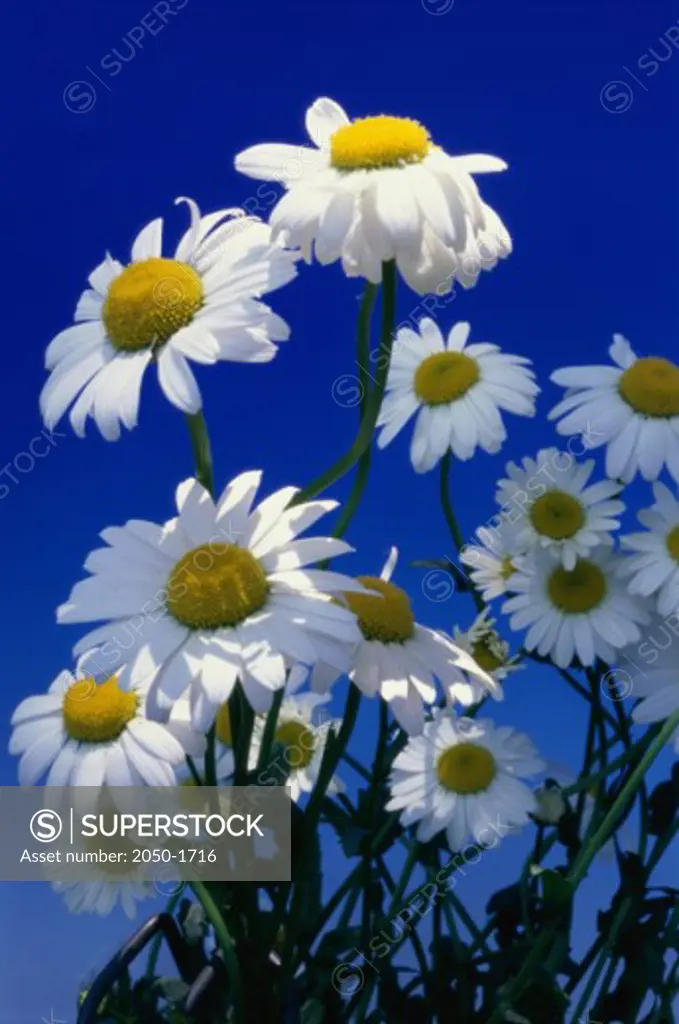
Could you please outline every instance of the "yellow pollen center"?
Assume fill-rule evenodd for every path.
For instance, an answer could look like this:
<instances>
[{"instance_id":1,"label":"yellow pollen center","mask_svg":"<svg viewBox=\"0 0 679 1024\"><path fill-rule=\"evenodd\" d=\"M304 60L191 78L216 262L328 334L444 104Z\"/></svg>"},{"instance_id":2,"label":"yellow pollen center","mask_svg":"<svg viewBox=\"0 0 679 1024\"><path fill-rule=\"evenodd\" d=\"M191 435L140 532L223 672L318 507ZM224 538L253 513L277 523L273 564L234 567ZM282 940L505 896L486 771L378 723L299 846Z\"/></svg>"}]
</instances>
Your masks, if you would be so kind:
<instances>
[{"instance_id":1,"label":"yellow pollen center","mask_svg":"<svg viewBox=\"0 0 679 1024\"><path fill-rule=\"evenodd\" d=\"M585 515L583 507L578 500L568 493L557 490L550 490L536 500L530 508L529 517L536 531L540 534L555 540L563 540L573 537L583 526L585 522Z\"/></svg>"},{"instance_id":2,"label":"yellow pollen center","mask_svg":"<svg viewBox=\"0 0 679 1024\"><path fill-rule=\"evenodd\" d=\"M103 307L102 317L109 339L117 350L132 352L163 344L180 329L187 326L203 303L204 296L201 278L190 265L173 260L162 258L152 258L128 265L110 285Z\"/></svg>"},{"instance_id":3,"label":"yellow pollen center","mask_svg":"<svg viewBox=\"0 0 679 1024\"><path fill-rule=\"evenodd\" d=\"M228 702L224 702L220 707L216 715L215 730L217 739L223 744L230 747L233 747L233 737Z\"/></svg>"},{"instance_id":4,"label":"yellow pollen center","mask_svg":"<svg viewBox=\"0 0 679 1024\"><path fill-rule=\"evenodd\" d=\"M487 672L492 672L503 666L505 662L504 658L490 639L484 638L475 643L472 648L472 656L478 665Z\"/></svg>"},{"instance_id":5,"label":"yellow pollen center","mask_svg":"<svg viewBox=\"0 0 679 1024\"><path fill-rule=\"evenodd\" d=\"M666 543L667 549L671 556L675 561L679 562L679 525L673 528L668 534L666 538Z\"/></svg>"},{"instance_id":6,"label":"yellow pollen center","mask_svg":"<svg viewBox=\"0 0 679 1024\"><path fill-rule=\"evenodd\" d=\"M567 614L579 614L589 612L598 606L607 594L607 586L604 574L596 564L583 559L578 561L573 570L569 571L560 566L553 571L548 580L548 592L553 605Z\"/></svg>"},{"instance_id":7,"label":"yellow pollen center","mask_svg":"<svg viewBox=\"0 0 679 1024\"><path fill-rule=\"evenodd\" d=\"M405 643L414 633L414 620L408 596L401 588L379 578L368 576L358 576L358 580L364 587L376 592L376 596L352 592L345 595L347 603L357 617L359 627L367 640L377 640L383 643Z\"/></svg>"},{"instance_id":8,"label":"yellow pollen center","mask_svg":"<svg viewBox=\"0 0 679 1024\"><path fill-rule=\"evenodd\" d=\"M381 115L357 120L338 129L330 137L330 155L332 167L342 170L371 169L400 166L409 163L421 162L429 151L431 144L429 133L417 121L410 119Z\"/></svg>"},{"instance_id":9,"label":"yellow pollen center","mask_svg":"<svg viewBox=\"0 0 679 1024\"><path fill-rule=\"evenodd\" d=\"M275 733L275 741L285 748L287 760L292 768L304 768L312 761L315 752L316 740L312 730L299 721L291 720L280 724Z\"/></svg>"},{"instance_id":10,"label":"yellow pollen center","mask_svg":"<svg viewBox=\"0 0 679 1024\"><path fill-rule=\"evenodd\" d=\"M461 795L469 795L484 791L489 787L498 772L494 757L486 748L467 741L448 748L439 757L437 763L437 774L440 782L446 789Z\"/></svg>"},{"instance_id":11,"label":"yellow pollen center","mask_svg":"<svg viewBox=\"0 0 679 1024\"><path fill-rule=\"evenodd\" d=\"M192 629L215 629L235 626L264 607L268 594L268 585L265 573L260 564L249 551L227 543L217 542L200 546L188 552L176 563L168 579L165 605L177 621Z\"/></svg>"},{"instance_id":12,"label":"yellow pollen center","mask_svg":"<svg viewBox=\"0 0 679 1024\"><path fill-rule=\"evenodd\" d=\"M427 356L418 367L415 375L414 384L415 392L422 402L431 406L447 404L461 398L479 379L480 373L477 361L461 352L446 351Z\"/></svg>"},{"instance_id":13,"label":"yellow pollen center","mask_svg":"<svg viewBox=\"0 0 679 1024\"><path fill-rule=\"evenodd\" d=\"M138 701L137 693L121 691L115 675L98 686L92 678L86 677L72 684L65 693L62 708L64 726L71 739L88 743L110 742L118 738L122 733L127 725L137 715Z\"/></svg>"},{"instance_id":14,"label":"yellow pollen center","mask_svg":"<svg viewBox=\"0 0 679 1024\"><path fill-rule=\"evenodd\" d=\"M506 555L502 559L500 573L502 579L506 581L513 575L516 570L510 557Z\"/></svg>"},{"instance_id":15,"label":"yellow pollen center","mask_svg":"<svg viewBox=\"0 0 679 1024\"><path fill-rule=\"evenodd\" d=\"M659 357L647 357L639 359L622 374L619 381L619 391L624 400L636 411L650 417L666 418L679 415L679 367L667 359Z\"/></svg>"}]
</instances>

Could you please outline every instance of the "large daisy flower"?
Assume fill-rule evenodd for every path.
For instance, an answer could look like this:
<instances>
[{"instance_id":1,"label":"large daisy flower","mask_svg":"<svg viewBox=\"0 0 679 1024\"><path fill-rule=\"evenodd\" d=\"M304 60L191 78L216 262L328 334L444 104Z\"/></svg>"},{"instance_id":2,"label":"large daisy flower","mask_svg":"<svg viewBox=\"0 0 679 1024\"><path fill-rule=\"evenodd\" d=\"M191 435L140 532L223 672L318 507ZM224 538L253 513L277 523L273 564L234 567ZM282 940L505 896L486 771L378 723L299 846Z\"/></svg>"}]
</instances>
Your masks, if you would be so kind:
<instances>
[{"instance_id":1,"label":"large daisy flower","mask_svg":"<svg viewBox=\"0 0 679 1024\"><path fill-rule=\"evenodd\" d=\"M637 516L642 525L647 528L647 532L632 534L622 537L622 546L636 553L621 562L621 573L626 577L631 577L628 584L629 592L647 597L655 596L659 615L668 616L679 610L679 502L665 485L658 481L653 486L655 502L649 509L641 510Z\"/></svg>"},{"instance_id":2,"label":"large daisy flower","mask_svg":"<svg viewBox=\"0 0 679 1024\"><path fill-rule=\"evenodd\" d=\"M76 434L83 437L87 416L92 416L105 439L117 440L121 423L129 429L136 426L142 377L149 363L156 361L160 385L169 401L186 413L194 414L201 408L201 396L188 360L209 365L220 360L243 362L268 362L278 351L274 342L288 338L288 326L258 298L290 281L296 275L295 256L272 241L271 228L239 210L225 209L202 217L193 200L181 199L189 205L192 222L171 257L162 257L162 218L152 221L137 235L126 267L109 256L89 276L90 288L82 294L75 312L76 324L57 335L46 349L46 366L51 373L39 400L46 426L53 428L72 404L70 420Z\"/></svg>"},{"instance_id":3,"label":"large daisy flower","mask_svg":"<svg viewBox=\"0 0 679 1024\"><path fill-rule=\"evenodd\" d=\"M401 328L397 333L388 376L386 393L377 425L383 428L378 438L378 446L383 449L400 431L414 414L418 413L410 449L412 464L417 472L425 472L433 468L449 449L459 460L469 460L478 447L489 453L497 453L507 436L500 412L507 411L526 416L535 416L535 396L539 392L526 358L501 353L497 345L478 343L466 347L471 324L461 322L454 325L445 341L436 323L427 317L420 319L418 333L410 328Z\"/></svg>"},{"instance_id":4,"label":"large daisy flower","mask_svg":"<svg viewBox=\"0 0 679 1024\"><path fill-rule=\"evenodd\" d=\"M109 875L100 880L84 882L66 881L57 881L52 884L53 890L63 896L69 911L73 914L89 913L106 917L119 904L128 919L133 920L137 914L137 904L143 900L159 896L158 892L150 883L117 879Z\"/></svg>"},{"instance_id":5,"label":"large daisy flower","mask_svg":"<svg viewBox=\"0 0 679 1024\"><path fill-rule=\"evenodd\" d=\"M641 725L664 721L679 709L679 676L676 646L679 635L679 610L675 610L671 616L663 617L654 612L642 643L634 643L620 651L614 663L617 666L611 674L612 684L620 695L630 696L639 700L632 712L632 719ZM679 757L679 729L670 738L675 752Z\"/></svg>"},{"instance_id":6,"label":"large daisy flower","mask_svg":"<svg viewBox=\"0 0 679 1024\"><path fill-rule=\"evenodd\" d=\"M347 575L305 567L352 550L345 541L326 537L297 539L323 515L337 507L337 501L315 501L288 507L297 490L287 486L253 507L262 472L245 472L230 482L216 503L196 479L187 479L176 490L178 517L161 526L136 520L101 533L108 546L92 552L84 565L93 574L75 586L67 603L58 609L58 622L67 623L108 620L76 646L78 650L96 646L103 664L125 656L124 685L147 687L154 714L162 718L188 687L194 725L201 731L210 726L219 707L228 699L238 679L255 711L268 711L274 691L283 687L290 662L312 663L321 655L343 670L349 658L343 647L353 645L360 636L353 613L333 600L334 593L364 589Z\"/></svg>"},{"instance_id":7,"label":"large daisy flower","mask_svg":"<svg viewBox=\"0 0 679 1024\"><path fill-rule=\"evenodd\" d=\"M331 99L321 97L306 112L306 128L315 148L278 144L257 144L236 156L236 168L252 178L282 182L287 190L271 214L271 226L310 261L313 250L320 263L328 264L341 259L345 274L380 282L382 261L395 260L404 279L415 292L447 294L457 279L465 288L475 284L482 269L490 269L512 250L511 238L496 212L482 200L472 175L507 169L503 160L488 155L451 156L433 143L426 129L413 119L381 115L351 121L343 109Z\"/></svg>"},{"instance_id":8,"label":"large daisy flower","mask_svg":"<svg viewBox=\"0 0 679 1024\"><path fill-rule=\"evenodd\" d=\"M535 459L525 457L519 467L513 461L507 464L508 479L499 480L496 500L514 525L514 541L520 550L527 551L539 546L552 552L566 569L572 569L578 557L586 557L592 549L602 544L612 545L611 532L621 526L617 517L625 511L624 503L613 499L622 486L609 479L587 486L595 464L593 458L577 464L569 453L550 448L538 452Z\"/></svg>"},{"instance_id":9,"label":"large daisy flower","mask_svg":"<svg viewBox=\"0 0 679 1024\"><path fill-rule=\"evenodd\" d=\"M409 740L404 750L395 758L390 779L391 798L386 809L401 812L400 822L405 828L417 823L417 840L426 842L445 829L447 843L452 851L459 851L469 838L483 846L493 846L511 830L528 822L537 805L533 790L521 779L544 771L545 765L528 737L506 726L497 728L489 719L454 718L450 715L440 715L426 725L423 735Z\"/></svg>"},{"instance_id":10,"label":"large daisy flower","mask_svg":"<svg viewBox=\"0 0 679 1024\"><path fill-rule=\"evenodd\" d=\"M606 548L599 548L586 558L579 558L571 570L554 561L548 552L538 551L534 558L511 577L510 584L513 595L504 604L503 611L510 615L510 627L514 630L528 629L524 642L525 648L544 657L549 656L556 665L563 668L568 667L576 656L583 667L594 664L596 657L611 663L615 650L640 638L639 625L649 621L645 609L629 595L619 576L620 557Z\"/></svg>"},{"instance_id":11,"label":"large daisy flower","mask_svg":"<svg viewBox=\"0 0 679 1024\"><path fill-rule=\"evenodd\" d=\"M424 726L424 704L433 704L437 697L436 678L440 681L448 702L473 703L470 679L478 682L482 691L502 700L502 687L474 659L443 633L424 626L415 621L408 594L390 581L399 553L393 548L379 577L363 576L357 578L366 590L361 593L347 593L344 600L357 617L361 637L352 654L349 678L368 697L378 694L388 703L401 727L410 734L419 734ZM333 683L340 673L321 662L312 670L311 683L313 689L323 691Z\"/></svg>"},{"instance_id":12,"label":"large daisy flower","mask_svg":"<svg viewBox=\"0 0 679 1024\"><path fill-rule=\"evenodd\" d=\"M494 628L495 620L491 618L489 609L485 608L475 619L470 628L464 632L455 625L452 638L458 646L472 656L475 662L499 684L513 672L523 667L518 657L509 657L510 645L502 639ZM476 680L469 678L469 698L465 702L468 706L481 700L486 694L485 689Z\"/></svg>"},{"instance_id":13,"label":"large daisy flower","mask_svg":"<svg viewBox=\"0 0 679 1024\"><path fill-rule=\"evenodd\" d=\"M298 802L302 794L311 792L316 784L328 740L331 734L339 729L341 722L318 713L318 709L330 700L330 696L310 692L298 693L307 672L293 670L286 686L285 697L281 704L273 740L282 747L281 762L268 765L265 770L270 783L274 779L279 782L286 775L286 785L293 801ZM261 748L266 721L258 716L253 733L252 760L256 764ZM329 788L330 793L340 791L344 787L339 779L332 778Z\"/></svg>"},{"instance_id":14,"label":"large daisy flower","mask_svg":"<svg viewBox=\"0 0 679 1024\"><path fill-rule=\"evenodd\" d=\"M28 697L19 704L11 719L13 729L9 746L10 755L20 755L18 774L20 785L34 785L46 774L46 786L85 786L89 787L142 785L157 786L172 786L176 784L176 768L184 762L186 755L200 753L205 742L187 725L180 704L167 725L148 720L144 698L135 691L124 691L115 675L98 682L95 678L66 670L59 673L45 695Z\"/></svg>"},{"instance_id":15,"label":"large daisy flower","mask_svg":"<svg viewBox=\"0 0 679 1024\"><path fill-rule=\"evenodd\" d=\"M485 526L477 528L476 535L479 543L465 544L460 553L460 559L469 571L470 580L486 602L490 601L509 592L509 580L525 560L522 556L517 556L517 547L514 542L511 529L505 522L502 525L494 528Z\"/></svg>"},{"instance_id":16,"label":"large daisy flower","mask_svg":"<svg viewBox=\"0 0 679 1024\"><path fill-rule=\"evenodd\" d=\"M616 334L608 353L616 366L589 366L563 368L552 374L551 380L568 389L564 399L549 412L550 419L560 418L556 428L561 435L581 434L588 449L606 445L606 472L609 477L630 482L638 471L645 480L656 480L665 464L675 480L679 482L679 366L663 356L637 357L629 343L622 335Z\"/></svg>"}]
</instances>

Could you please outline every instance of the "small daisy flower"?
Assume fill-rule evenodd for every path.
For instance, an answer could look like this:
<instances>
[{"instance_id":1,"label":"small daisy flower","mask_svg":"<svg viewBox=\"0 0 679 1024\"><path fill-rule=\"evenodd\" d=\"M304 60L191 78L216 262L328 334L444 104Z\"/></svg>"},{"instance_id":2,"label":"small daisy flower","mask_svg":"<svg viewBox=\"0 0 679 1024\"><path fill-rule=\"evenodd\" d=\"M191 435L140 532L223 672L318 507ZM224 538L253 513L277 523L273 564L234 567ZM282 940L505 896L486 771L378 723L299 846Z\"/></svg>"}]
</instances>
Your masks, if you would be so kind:
<instances>
[{"instance_id":1,"label":"small daisy flower","mask_svg":"<svg viewBox=\"0 0 679 1024\"><path fill-rule=\"evenodd\" d=\"M657 610L661 616L667 616L679 610L679 502L665 485L658 481L653 486L655 502L649 509L641 510L636 517L647 528L646 532L627 535L621 539L622 546L635 553L624 559L621 564L621 572L624 577L629 577L628 592L646 597L654 596L657 602Z\"/></svg>"},{"instance_id":2,"label":"small daisy flower","mask_svg":"<svg viewBox=\"0 0 679 1024\"><path fill-rule=\"evenodd\" d=\"M459 851L469 839L482 845L493 845L510 830L528 823L529 817L536 809L536 799L531 787L522 780L545 770L545 765L528 737L506 726L497 728L489 719L454 718L450 715L441 715L428 723L421 736L409 740L404 750L395 758L390 779L391 798L385 808L389 811L400 811L401 824L406 828L417 823L417 840L426 842L445 829L447 843L452 851Z\"/></svg>"},{"instance_id":3,"label":"small daisy flower","mask_svg":"<svg viewBox=\"0 0 679 1024\"><path fill-rule=\"evenodd\" d=\"M62 895L69 911L73 914L88 913L107 917L119 903L128 920L133 920L137 915L137 904L144 900L158 896L158 892L150 883L121 880L110 876L97 881L79 882L61 880L52 883L52 887L55 892Z\"/></svg>"},{"instance_id":4,"label":"small daisy flower","mask_svg":"<svg viewBox=\"0 0 679 1024\"><path fill-rule=\"evenodd\" d=\"M523 667L519 662L519 657L509 657L510 645L499 636L494 628L495 620L490 617L490 611L487 607L477 616L472 625L466 632L454 627L453 639L458 646L472 656L477 665L499 683L503 682L509 674ZM487 693L476 680L469 679L469 696L461 702L468 706L481 700Z\"/></svg>"},{"instance_id":5,"label":"small daisy flower","mask_svg":"<svg viewBox=\"0 0 679 1024\"><path fill-rule=\"evenodd\" d=\"M388 702L395 717L405 731L413 735L420 733L424 725L424 704L434 704L437 698L436 678L440 681L448 701L466 701L471 695L469 680L477 681L483 692L502 700L502 688L494 678L477 665L474 659L443 633L416 623L408 595L390 580L399 554L393 547L379 577L365 576L357 577L365 591L345 594L346 603L356 616L361 634L360 642L354 648L348 673L350 679L368 697L378 694ZM319 663L312 671L311 684L314 690L326 690L339 677L338 671Z\"/></svg>"},{"instance_id":6,"label":"small daisy flower","mask_svg":"<svg viewBox=\"0 0 679 1024\"><path fill-rule=\"evenodd\" d=\"M433 143L426 128L412 119L382 115L351 121L341 106L329 98L319 98L306 112L306 128L315 148L278 144L258 144L238 154L235 168L252 178L282 182L287 191L270 215L275 234L280 233L310 261L313 251L320 264L331 264L340 258L345 274L380 282L382 261L395 260L406 283L418 294L450 292L456 279L464 287L474 286L482 269L491 269L512 251L511 237L496 212L482 201L472 175L506 170L504 161L488 155L451 156Z\"/></svg>"},{"instance_id":7,"label":"small daisy flower","mask_svg":"<svg viewBox=\"0 0 679 1024\"><path fill-rule=\"evenodd\" d=\"M504 604L503 611L510 616L510 627L514 630L528 629L524 642L525 648L544 657L549 656L558 667L567 668L576 656L582 666L590 666L599 658L610 663L614 658L615 650L641 637L639 625L648 622L648 616L642 605L629 596L619 577L620 557L605 548L599 548L588 557L578 559L572 570L566 569L544 551L537 552L534 558L511 577L510 585L513 595Z\"/></svg>"},{"instance_id":8,"label":"small daisy flower","mask_svg":"<svg viewBox=\"0 0 679 1024\"><path fill-rule=\"evenodd\" d=\"M623 693L639 700L632 712L632 718L636 723L644 725L663 721L679 710L679 673L677 669L676 643L679 636L679 610L665 618L654 612L642 643L632 645L619 652L614 664L618 667L611 675ZM679 755L679 729L670 738L675 754Z\"/></svg>"},{"instance_id":9,"label":"small daisy flower","mask_svg":"<svg viewBox=\"0 0 679 1024\"><path fill-rule=\"evenodd\" d=\"M460 554L461 561L470 570L469 574L472 582L485 601L490 601L509 592L509 580L523 563L523 557L517 555L517 546L514 541L511 529L506 523L500 528L479 527L475 533L480 543L465 545Z\"/></svg>"},{"instance_id":10,"label":"small daisy flower","mask_svg":"<svg viewBox=\"0 0 679 1024\"><path fill-rule=\"evenodd\" d=\"M252 508L262 473L247 472L232 480L216 503L196 479L187 479L176 490L178 517L162 526L137 520L101 533L108 546L91 553L84 566L93 574L75 586L67 603L58 610L58 622L75 623L102 620L106 623L78 643L77 649L96 647L104 664L124 652L126 666L122 679L127 687L144 686L155 717L164 717L178 698L188 692L194 728L205 732L239 680L254 711L267 712L274 692L284 686L289 663L331 656L342 671L349 656L341 654L345 644L348 651L360 636L353 613L333 600L335 594L364 589L348 576L306 566L354 550L344 541L327 537L299 539L321 516L337 507L337 501L314 501L289 507L297 489L282 488Z\"/></svg>"},{"instance_id":11,"label":"small daisy flower","mask_svg":"<svg viewBox=\"0 0 679 1024\"><path fill-rule=\"evenodd\" d=\"M144 698L135 691L124 692L116 675L98 682L92 676L83 676L79 669L75 675L68 671L60 672L45 695L28 697L19 704L11 719L12 730L8 753L20 756L18 775L20 785L34 785L47 773L46 786L85 786L89 787L145 785L154 786L172 786L176 784L176 767L184 762L186 754L201 753L205 742L191 730L183 719L181 704L176 710L175 717L166 726L148 719Z\"/></svg>"},{"instance_id":12,"label":"small daisy flower","mask_svg":"<svg viewBox=\"0 0 679 1024\"><path fill-rule=\"evenodd\" d=\"M616 334L608 353L616 366L592 366L563 368L552 374L552 381L568 389L564 399L551 410L549 419L560 419L556 429L563 435L582 434L589 449L606 445L606 475L629 483L638 472L648 482L657 479L664 465L679 483L679 366L664 357L638 357L622 335Z\"/></svg>"},{"instance_id":13,"label":"small daisy flower","mask_svg":"<svg viewBox=\"0 0 679 1024\"><path fill-rule=\"evenodd\" d=\"M276 355L276 342L288 339L288 326L258 299L266 293L286 284L296 275L295 256L272 241L270 228L239 210L225 209L202 217L193 200L179 199L190 207L191 223L171 258L162 256L163 219L154 220L143 228L133 243L130 262L125 266L108 256L89 276L90 288L82 294L75 312L76 324L57 335L46 349L46 367L51 373L40 395L40 408L47 427L53 429L71 405L70 421L77 436L83 437L88 416L92 416L106 440L119 439L121 424L131 430L137 423L142 376L151 362L157 363L159 384L169 401L186 413L195 414L201 407L201 396L188 360L207 365L218 361L267 362Z\"/></svg>"},{"instance_id":14,"label":"small daisy flower","mask_svg":"<svg viewBox=\"0 0 679 1024\"><path fill-rule=\"evenodd\" d=\"M502 353L497 345L478 343L465 347L471 329L468 323L458 323L451 329L446 342L434 321L425 317L419 323L417 332L409 328L401 328L397 333L387 380L387 388L378 421L382 430L378 438L378 447L383 448L399 433L413 415L417 413L410 451L412 464L417 472L426 472L432 469L449 450L460 460L470 460L477 448L496 454L507 436L500 412L505 411L531 417L535 415L535 398L539 391L527 359Z\"/></svg>"},{"instance_id":15,"label":"small daisy flower","mask_svg":"<svg viewBox=\"0 0 679 1024\"><path fill-rule=\"evenodd\" d=\"M621 491L621 485L609 479L587 486L595 464L593 458L578 465L570 454L549 447L538 452L535 459L525 457L519 467L513 461L507 464L508 479L499 480L496 500L505 512L510 508L515 542L520 550L529 551L538 546L549 549L566 569L572 570L578 557L586 557L592 549L602 544L613 545L611 532L619 528L620 522L616 517L624 512L625 506L621 501L612 499Z\"/></svg>"},{"instance_id":16,"label":"small daisy flower","mask_svg":"<svg viewBox=\"0 0 679 1024\"><path fill-rule=\"evenodd\" d=\"M309 692L297 693L307 672L291 673L286 688L286 694L280 708L273 741L283 747L281 768L287 772L286 785L293 801L298 802L303 794L311 792L316 784L326 746L331 733L338 731L342 721L325 717L318 718L317 710L330 700L330 696ZM252 760L256 765L264 735L265 721L261 716L256 721L253 733ZM328 789L331 793L341 791L344 787L339 779L333 778ZM270 766L267 774L276 776Z\"/></svg>"}]
</instances>

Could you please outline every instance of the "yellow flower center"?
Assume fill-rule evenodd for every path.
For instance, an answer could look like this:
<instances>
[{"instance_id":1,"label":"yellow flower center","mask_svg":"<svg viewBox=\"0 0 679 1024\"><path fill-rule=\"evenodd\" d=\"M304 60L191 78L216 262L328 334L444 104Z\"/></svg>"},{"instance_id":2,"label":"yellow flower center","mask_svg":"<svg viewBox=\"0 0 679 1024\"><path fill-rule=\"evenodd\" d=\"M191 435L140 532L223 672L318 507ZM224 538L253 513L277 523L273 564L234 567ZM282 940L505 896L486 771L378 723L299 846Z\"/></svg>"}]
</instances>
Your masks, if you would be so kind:
<instances>
[{"instance_id":1,"label":"yellow flower center","mask_svg":"<svg viewBox=\"0 0 679 1024\"><path fill-rule=\"evenodd\" d=\"M494 757L486 748L466 741L446 749L439 757L437 763L437 774L440 782L446 789L461 795L469 795L484 791L489 787L498 772Z\"/></svg>"},{"instance_id":2,"label":"yellow flower center","mask_svg":"<svg viewBox=\"0 0 679 1024\"><path fill-rule=\"evenodd\" d=\"M166 598L167 608L177 621L192 629L216 629L236 626L263 607L268 595L268 585L265 573L260 564L249 551L227 543L218 542L199 546L186 553L174 566L168 579Z\"/></svg>"},{"instance_id":3,"label":"yellow flower center","mask_svg":"<svg viewBox=\"0 0 679 1024\"><path fill-rule=\"evenodd\" d=\"M220 707L217 713L215 724L215 731L217 739L223 744L230 747L233 747L233 739L229 708L228 702L224 702Z\"/></svg>"},{"instance_id":4,"label":"yellow flower center","mask_svg":"<svg viewBox=\"0 0 679 1024\"><path fill-rule=\"evenodd\" d=\"M204 296L201 278L190 265L173 260L162 258L151 258L128 265L109 287L103 307L102 318L109 338L114 347L122 351L131 352L163 344L180 329L188 325L203 303Z\"/></svg>"},{"instance_id":5,"label":"yellow flower center","mask_svg":"<svg viewBox=\"0 0 679 1024\"><path fill-rule=\"evenodd\" d=\"M507 554L502 558L501 565L500 574L503 580L507 581L515 572L515 567L511 559Z\"/></svg>"},{"instance_id":6,"label":"yellow flower center","mask_svg":"<svg viewBox=\"0 0 679 1024\"><path fill-rule=\"evenodd\" d=\"M330 138L330 154L332 167L343 170L369 169L400 166L409 163L421 162L429 151L431 144L429 133L417 121L410 119L381 115L357 120L336 130Z\"/></svg>"},{"instance_id":7,"label":"yellow flower center","mask_svg":"<svg viewBox=\"0 0 679 1024\"><path fill-rule=\"evenodd\" d=\"M409 599L406 593L400 588L379 578L368 576L361 576L357 578L364 587L376 592L376 596L352 592L345 595L348 605L357 617L359 627L367 640L377 640L383 643L405 643L414 633L414 619Z\"/></svg>"},{"instance_id":8,"label":"yellow flower center","mask_svg":"<svg viewBox=\"0 0 679 1024\"><path fill-rule=\"evenodd\" d=\"M119 686L115 676L98 685L89 676L72 684L65 693L62 708L64 726L69 736L74 740L91 743L108 742L115 740L120 736L129 722L136 716L138 707L138 696L133 692L124 692Z\"/></svg>"},{"instance_id":9,"label":"yellow flower center","mask_svg":"<svg viewBox=\"0 0 679 1024\"><path fill-rule=\"evenodd\" d=\"M529 517L536 531L540 534L555 540L563 540L573 537L583 526L585 522L585 515L583 507L578 500L568 493L557 490L550 490L536 500L530 508Z\"/></svg>"},{"instance_id":10,"label":"yellow flower center","mask_svg":"<svg viewBox=\"0 0 679 1024\"><path fill-rule=\"evenodd\" d=\"M679 562L679 525L673 528L668 534L666 538L666 543L667 549L671 556L675 561Z\"/></svg>"},{"instance_id":11,"label":"yellow flower center","mask_svg":"<svg viewBox=\"0 0 679 1024\"><path fill-rule=\"evenodd\" d=\"M505 664L505 660L497 643L493 643L493 640L489 636L476 642L472 648L472 656L478 665L487 672L491 673L501 667Z\"/></svg>"},{"instance_id":12,"label":"yellow flower center","mask_svg":"<svg viewBox=\"0 0 679 1024\"><path fill-rule=\"evenodd\" d=\"M555 607L568 614L577 614L586 613L597 607L606 596L607 590L605 575L597 565L592 562L582 559L577 562L573 570L569 571L560 566L553 571L548 580L548 594Z\"/></svg>"},{"instance_id":13,"label":"yellow flower center","mask_svg":"<svg viewBox=\"0 0 679 1024\"><path fill-rule=\"evenodd\" d=\"M635 411L651 417L667 418L679 415L679 367L667 359L659 357L647 357L639 359L622 374L619 381L619 391L623 398Z\"/></svg>"},{"instance_id":14,"label":"yellow flower center","mask_svg":"<svg viewBox=\"0 0 679 1024\"><path fill-rule=\"evenodd\" d=\"M418 367L415 375L414 384L415 392L422 402L431 406L446 404L459 399L479 380L480 373L477 361L461 352L446 351L427 356Z\"/></svg>"},{"instance_id":15,"label":"yellow flower center","mask_svg":"<svg viewBox=\"0 0 679 1024\"><path fill-rule=\"evenodd\" d=\"M280 724L275 733L275 741L283 746L286 752L286 757L291 767L296 768L304 768L312 761L315 752L316 742L314 734L304 723L295 720L291 720Z\"/></svg>"}]
</instances>

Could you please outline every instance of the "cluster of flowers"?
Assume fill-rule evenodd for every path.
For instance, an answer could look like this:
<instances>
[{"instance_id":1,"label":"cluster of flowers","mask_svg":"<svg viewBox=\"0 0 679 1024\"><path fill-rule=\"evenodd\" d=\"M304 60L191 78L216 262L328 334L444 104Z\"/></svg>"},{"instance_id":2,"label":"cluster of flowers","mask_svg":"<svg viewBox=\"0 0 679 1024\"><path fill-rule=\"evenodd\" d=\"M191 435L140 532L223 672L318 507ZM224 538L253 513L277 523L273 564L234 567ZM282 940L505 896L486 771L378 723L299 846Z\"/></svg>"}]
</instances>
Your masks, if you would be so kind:
<instances>
[{"instance_id":1,"label":"cluster of flowers","mask_svg":"<svg viewBox=\"0 0 679 1024\"><path fill-rule=\"evenodd\" d=\"M87 573L56 613L59 623L99 623L75 645L76 670L59 673L46 695L25 699L14 713L10 751L19 756L19 781L26 785L180 785L188 754L201 771L206 731L216 727L218 782L229 783L234 769L228 701L238 684L256 715L250 759L256 765L266 718L276 692L285 691L274 738L296 752L286 781L295 800L312 791L334 720L317 721L338 679L386 702L407 738L392 767L390 804L424 842L443 830L454 851L499 813L509 826L523 825L536 807L534 790L522 780L546 769L526 735L454 712L502 695L502 682L516 665L485 609L469 631L448 635L416 622L408 595L392 581L398 554L393 550L379 576L349 577L324 566L352 548L340 538L303 536L336 502L298 499L297 488L286 487L257 502L261 472L238 474L217 497L193 477L176 488L177 516L160 525L137 519L101 532L104 545L87 556ZM52 429L69 409L73 430L82 437L89 416L109 441L137 423L142 376L153 363L168 401L193 418L201 412L201 396L189 362L269 362L290 330L261 297L295 279L300 259L341 263L345 273L378 283L389 260L418 294L474 285L480 273L511 252L511 238L497 214L481 198L472 174L504 170L504 162L489 156L450 157L412 120L382 116L353 121L332 100L320 99L307 112L306 124L315 148L260 144L238 155L235 166L249 176L282 182L286 189L267 225L232 208L205 215L187 198L191 223L171 257L163 257L163 221L157 218L138 233L127 266L108 256L93 272L76 308L75 324L56 336L47 349L48 380L40 398L45 424ZM679 606L679 503L657 478L663 466L679 481L679 368L661 358L638 358L619 337L610 351L616 366L559 370L552 378L569 389L554 411L560 434L594 437L588 447L607 444L607 479L590 485L594 463L551 448L508 468L497 492L501 512L461 554L477 593L486 602L505 595L510 628L527 631L523 646L562 667L615 661L650 619L649 602L665 617ZM410 456L416 472L430 471L445 455L469 460L477 449L497 453L506 437L502 413L533 416L538 389L528 361L487 343L468 344L470 325L458 322L446 337L427 318L397 333L378 424L378 447L385 447L416 413ZM637 471L654 483L655 505L639 515L648 532L622 538L629 558L612 551L623 505L618 493ZM637 720L665 718L679 703L677 679L666 671L660 682L649 679ZM110 887L89 885L68 890L70 909L108 912L113 904ZM145 889L138 886L120 896L128 913Z\"/></svg>"}]
</instances>

